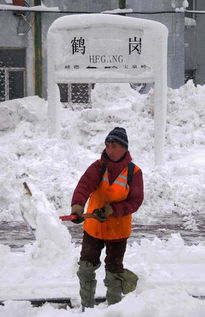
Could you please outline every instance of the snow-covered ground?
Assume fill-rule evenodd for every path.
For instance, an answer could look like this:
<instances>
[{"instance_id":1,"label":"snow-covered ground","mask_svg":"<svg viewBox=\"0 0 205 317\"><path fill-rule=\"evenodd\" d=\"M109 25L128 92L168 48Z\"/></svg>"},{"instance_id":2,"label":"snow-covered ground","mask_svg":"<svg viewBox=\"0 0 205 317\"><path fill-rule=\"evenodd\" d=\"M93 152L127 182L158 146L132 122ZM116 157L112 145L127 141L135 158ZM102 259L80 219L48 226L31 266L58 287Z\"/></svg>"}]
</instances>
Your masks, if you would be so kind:
<instances>
[{"instance_id":1,"label":"snow-covered ground","mask_svg":"<svg viewBox=\"0 0 205 317\"><path fill-rule=\"evenodd\" d=\"M80 248L71 242L71 237L67 229L58 219L59 215L70 213L70 200L78 179L90 163L98 158L104 147L104 139L108 132L116 126L126 127L129 138L129 148L134 162L142 168L144 174L145 192L145 200L139 211L133 216L143 223L149 223L163 215L180 215L183 219L183 224L188 230L197 229L196 215L204 215L205 191L205 86L194 86L191 81L178 90L168 89L168 106L165 151L166 162L164 166L154 167L154 124L153 91L144 96L131 89L128 84L97 84L92 93L92 108L81 110L64 109L61 104L61 139L47 139L47 102L35 96L1 103L0 108L0 221L22 220L21 211L27 212L29 219L36 228L37 241L25 246L25 252L12 252L8 246L0 245L0 299L52 297L70 297L79 303L78 288L78 281L76 277L77 264ZM205 243L195 243L187 246L177 231L167 241L157 239L141 239L140 243L134 242L128 246L125 258L125 266L139 275L139 281L136 291L128 295L118 304L108 307L104 304L85 312L84 316L132 317L205 316L205 301L194 298L190 295L205 295ZM0 306L0 316L5 317L22 316L49 317L78 315L78 310L59 310L47 304L40 308L34 308L27 302L15 302L8 300L4 306ZM101 267L97 272L97 295L101 296L105 294L104 282L103 254ZM32 192L32 198L25 195L22 182L27 182Z\"/></svg>"}]
</instances>

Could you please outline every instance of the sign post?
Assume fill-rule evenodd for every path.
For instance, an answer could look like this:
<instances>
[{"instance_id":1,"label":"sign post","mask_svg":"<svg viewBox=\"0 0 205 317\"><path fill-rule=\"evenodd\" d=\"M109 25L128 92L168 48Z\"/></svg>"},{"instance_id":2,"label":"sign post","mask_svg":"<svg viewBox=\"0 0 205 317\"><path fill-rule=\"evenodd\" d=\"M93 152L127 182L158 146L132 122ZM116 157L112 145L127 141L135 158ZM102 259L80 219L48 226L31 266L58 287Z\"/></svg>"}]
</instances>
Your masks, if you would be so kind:
<instances>
[{"instance_id":1,"label":"sign post","mask_svg":"<svg viewBox=\"0 0 205 317\"><path fill-rule=\"evenodd\" d=\"M167 40L168 32L166 27L159 22L136 18L112 15L98 14L83 14L62 17L54 21L48 32L48 132L50 137L57 136L59 132L59 124L57 102L59 98L59 93L57 90L57 83L99 83L104 82L123 83L154 83L155 95L155 161L157 165L163 163L163 150L165 134L166 117L167 73Z\"/></svg>"}]
</instances>

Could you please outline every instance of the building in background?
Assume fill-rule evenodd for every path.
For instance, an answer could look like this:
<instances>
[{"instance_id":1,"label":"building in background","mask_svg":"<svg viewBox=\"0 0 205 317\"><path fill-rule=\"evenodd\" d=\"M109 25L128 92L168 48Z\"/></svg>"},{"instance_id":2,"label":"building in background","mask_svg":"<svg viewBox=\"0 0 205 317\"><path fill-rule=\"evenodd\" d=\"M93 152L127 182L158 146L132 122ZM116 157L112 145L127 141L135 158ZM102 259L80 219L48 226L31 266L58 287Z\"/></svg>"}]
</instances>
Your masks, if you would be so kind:
<instances>
[{"instance_id":1,"label":"building in background","mask_svg":"<svg viewBox=\"0 0 205 317\"><path fill-rule=\"evenodd\" d=\"M205 51L205 31L204 33L205 25L205 14L190 13L186 14L185 21L185 76L186 80L192 78L195 84L201 84L201 85L205 84L205 57L204 59ZM205 12L205 0L189 0L189 5L188 9L196 11Z\"/></svg>"},{"instance_id":2,"label":"building in background","mask_svg":"<svg viewBox=\"0 0 205 317\"><path fill-rule=\"evenodd\" d=\"M193 13L176 12L175 9L182 8L185 2L181 0L97 0L42 0L0 0L0 4L5 6L18 5L26 7L41 5L55 9L59 8L60 11L66 11L78 13L91 12L99 12L113 10L119 8L132 8L135 13L129 15L129 16L155 20L167 25L169 31L168 48L168 86L172 88L177 88L184 84L188 79L193 79L196 84L205 84L205 61L204 57L205 47L205 34L204 30L205 22L205 15ZM47 98L47 45L46 41L48 29L54 20L62 16L70 13L51 12L47 11L34 13L34 12L5 11L0 10L0 25L1 29L0 46L0 101L2 101L32 95L38 95L44 98ZM63 84L59 85L62 101L82 103L89 103L90 85L78 85L74 83L70 86ZM205 10L205 0L188 0L189 7L186 8L192 10ZM78 94L80 99L76 97Z\"/></svg>"}]
</instances>

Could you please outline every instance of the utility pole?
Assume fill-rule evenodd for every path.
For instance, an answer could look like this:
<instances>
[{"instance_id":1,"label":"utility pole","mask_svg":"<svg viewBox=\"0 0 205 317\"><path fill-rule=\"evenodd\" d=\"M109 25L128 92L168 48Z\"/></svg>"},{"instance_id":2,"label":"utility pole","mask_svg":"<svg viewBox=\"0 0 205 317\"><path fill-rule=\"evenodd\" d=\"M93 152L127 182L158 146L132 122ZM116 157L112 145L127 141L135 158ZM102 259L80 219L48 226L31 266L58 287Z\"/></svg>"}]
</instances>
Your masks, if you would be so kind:
<instances>
[{"instance_id":1,"label":"utility pole","mask_svg":"<svg viewBox=\"0 0 205 317\"><path fill-rule=\"evenodd\" d=\"M35 95L37 95L40 97L42 97L42 30L41 17L41 13L39 12L35 12L34 15L34 42L35 60L34 64L35 68ZM41 0L34 0L34 5L36 6L41 5Z\"/></svg>"},{"instance_id":2,"label":"utility pole","mask_svg":"<svg viewBox=\"0 0 205 317\"><path fill-rule=\"evenodd\" d=\"M125 9L126 7L126 0L119 0L119 8L121 9Z\"/></svg>"},{"instance_id":3,"label":"utility pole","mask_svg":"<svg viewBox=\"0 0 205 317\"><path fill-rule=\"evenodd\" d=\"M126 7L126 0L119 0L119 8L121 9L125 9ZM118 14L124 16L127 14L123 13Z\"/></svg>"}]
</instances>

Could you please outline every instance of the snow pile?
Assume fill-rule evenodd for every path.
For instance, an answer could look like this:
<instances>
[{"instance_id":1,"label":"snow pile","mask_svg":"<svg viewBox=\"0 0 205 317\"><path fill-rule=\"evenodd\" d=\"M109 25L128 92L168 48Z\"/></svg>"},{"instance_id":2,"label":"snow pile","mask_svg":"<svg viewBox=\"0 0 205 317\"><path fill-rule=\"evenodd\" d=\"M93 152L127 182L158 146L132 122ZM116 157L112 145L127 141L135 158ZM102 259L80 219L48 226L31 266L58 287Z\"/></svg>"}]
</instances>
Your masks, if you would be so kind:
<instances>
[{"instance_id":1,"label":"snow pile","mask_svg":"<svg viewBox=\"0 0 205 317\"><path fill-rule=\"evenodd\" d=\"M167 242L163 242L157 238L152 241L146 239L142 239L140 244L135 243L127 248L125 260L125 266L138 274L139 278L138 286L136 290L124 298L120 303L107 308L106 304L102 304L94 309L87 309L83 316L121 316L126 317L137 316L153 316L157 317L186 316L193 316L191 317L203 316L205 312L205 301L194 298L190 294L199 295L205 294L205 246L200 245L196 246L185 246L179 234L174 234ZM18 298L28 298L29 296L33 298L46 297L69 296L79 304L78 293L78 282L76 277L77 263L73 262L71 269L69 260L66 256L59 261L47 262L30 257L28 252L17 254L10 252L7 247L2 246L0 249L1 257L1 279L0 298L15 298L18 294ZM59 310L49 304L47 304L40 308L34 308L27 302L13 302L8 300L3 308L0 305L0 316L49 316L78 316L78 308L75 309ZM104 255L103 253L101 266L97 273L97 295L100 296L104 295L106 291L103 284L104 273L103 262ZM74 254L78 255L79 249L75 249Z\"/></svg>"},{"instance_id":2,"label":"snow pile","mask_svg":"<svg viewBox=\"0 0 205 317\"><path fill-rule=\"evenodd\" d=\"M32 196L25 196L22 200L20 204L21 209L23 217L32 227L35 231L36 240L37 240L34 244L34 248L32 248L32 257L35 258L45 258L49 261L58 257L65 254L72 257L72 252L71 237L66 227L61 224L56 212L55 208L49 203L44 194L33 187L34 190L31 190Z\"/></svg>"},{"instance_id":3,"label":"snow pile","mask_svg":"<svg viewBox=\"0 0 205 317\"><path fill-rule=\"evenodd\" d=\"M171 218L176 214L183 218L183 225L186 229L195 230L199 227L195 217L199 215L204 217L205 165L205 86L195 86L190 82L176 90L168 89L168 107L165 151L166 165L155 168L154 163L154 111L152 90L146 95L141 95L127 84L98 84L92 92L92 109L76 110L61 108L61 139L47 139L47 102L37 97L31 97L0 103L0 165L1 169L0 184L0 221L22 220L21 212L25 213L36 230L37 240L34 244L25 246L25 252L12 252L9 247L0 244L0 299L11 298L70 296L79 301L78 292L78 284L76 273L80 248L72 244L70 234L58 219L58 215L69 214L71 196L79 178L90 163L97 159L104 148L104 141L108 132L116 126L122 126L127 129L129 140L129 147L134 162L142 168L145 182L145 200L139 211L134 217L139 221L146 223L157 221L158 217L167 215ZM177 232L166 241L156 238L152 240L145 239L128 246L125 258L125 266L140 275L137 291L127 296L121 303L105 309L105 304L84 313L85 316L137 316L203 316L205 312L205 302L191 297L190 294L205 295L205 269L205 244L197 244L197 236L195 239L196 245L187 246ZM62 311L47 305L41 308L32 308L29 303L7 301L5 306L0 308L0 316L63 316L78 315L78 311ZM98 282L97 295L105 295L105 289L103 284L104 272L103 264L97 272ZM26 196L23 187L25 181L32 191L32 197Z\"/></svg>"},{"instance_id":4,"label":"snow pile","mask_svg":"<svg viewBox=\"0 0 205 317\"><path fill-rule=\"evenodd\" d=\"M159 214L171 214L175 213L190 217L197 213L203 213L205 182L205 172L204 168L205 158L204 146L205 142L205 113L204 109L205 87L201 86L194 87L191 81L184 86L177 90L168 89L168 109L165 151L166 163L164 167L154 168L154 120L153 91L146 95L141 95L127 84L97 84L92 94L92 108L79 111L61 108L61 140L47 138L47 103L39 98L32 97L1 103L0 145L2 149L0 153L2 175L0 179L1 190L0 197L0 220L7 220L21 219L20 212L20 202L22 198L23 181L32 184L44 194L57 210L59 215L69 213L69 204L73 190L80 176L91 162L98 158L104 147L104 140L108 132L115 126L122 126L126 128L129 136L129 146L134 162L143 169L145 184L145 201L140 213L144 217L153 218Z\"/></svg>"}]
</instances>

